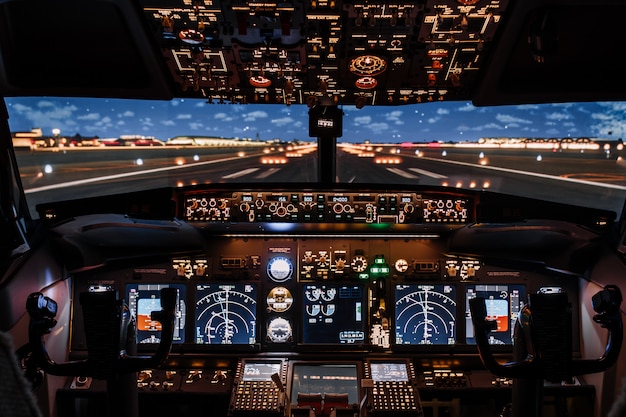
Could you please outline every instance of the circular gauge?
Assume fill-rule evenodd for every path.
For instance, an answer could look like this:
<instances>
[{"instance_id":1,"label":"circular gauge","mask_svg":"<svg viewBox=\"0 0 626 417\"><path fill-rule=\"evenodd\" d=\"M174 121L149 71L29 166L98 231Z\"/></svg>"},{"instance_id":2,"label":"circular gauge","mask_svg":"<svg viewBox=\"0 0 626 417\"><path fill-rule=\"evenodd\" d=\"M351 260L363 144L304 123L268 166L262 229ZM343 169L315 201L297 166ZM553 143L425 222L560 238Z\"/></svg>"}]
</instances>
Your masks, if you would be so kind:
<instances>
[{"instance_id":1,"label":"circular gauge","mask_svg":"<svg viewBox=\"0 0 626 417\"><path fill-rule=\"evenodd\" d=\"M318 301L321 296L321 289L316 287L312 287L314 288L308 288L305 290L305 294L306 298L310 301Z\"/></svg>"},{"instance_id":2,"label":"circular gauge","mask_svg":"<svg viewBox=\"0 0 626 417\"><path fill-rule=\"evenodd\" d=\"M265 88L270 87L272 83L271 80L265 77L258 75L259 76L254 76L249 78L249 81L252 86L261 88Z\"/></svg>"},{"instance_id":3,"label":"circular gauge","mask_svg":"<svg viewBox=\"0 0 626 417\"><path fill-rule=\"evenodd\" d=\"M321 298L325 301L330 301L334 300L337 294L337 289L335 288L327 288L326 290L322 289L321 294Z\"/></svg>"},{"instance_id":4,"label":"circular gauge","mask_svg":"<svg viewBox=\"0 0 626 417\"><path fill-rule=\"evenodd\" d=\"M149 337L138 341L138 343L143 344L156 344L160 343L160 338L153 335L152 335Z\"/></svg>"},{"instance_id":5,"label":"circular gauge","mask_svg":"<svg viewBox=\"0 0 626 417\"><path fill-rule=\"evenodd\" d=\"M187 29L179 31L179 38L184 42L188 44L195 45L201 44L205 39L203 34L195 30L191 29Z\"/></svg>"},{"instance_id":6,"label":"circular gauge","mask_svg":"<svg viewBox=\"0 0 626 417\"><path fill-rule=\"evenodd\" d=\"M503 341L497 338L492 335L489 335L489 338L488 343L491 345L505 345L507 344Z\"/></svg>"},{"instance_id":7,"label":"circular gauge","mask_svg":"<svg viewBox=\"0 0 626 417\"><path fill-rule=\"evenodd\" d=\"M351 60L349 67L350 72L359 76L368 77L372 77L378 75L382 73L386 70L386 61L379 57L371 55L363 55L355 58Z\"/></svg>"},{"instance_id":8,"label":"circular gauge","mask_svg":"<svg viewBox=\"0 0 626 417\"><path fill-rule=\"evenodd\" d=\"M407 271L409 265L406 259L400 258L401 259L397 259L394 265L395 268L397 272L403 273Z\"/></svg>"},{"instance_id":9,"label":"circular gauge","mask_svg":"<svg viewBox=\"0 0 626 417\"><path fill-rule=\"evenodd\" d=\"M366 258L365 257L361 255L357 255L352 259L351 263L351 267L353 271L358 272L364 272L367 268L368 263Z\"/></svg>"},{"instance_id":10,"label":"circular gauge","mask_svg":"<svg viewBox=\"0 0 626 417\"><path fill-rule=\"evenodd\" d=\"M292 275L293 271L293 265L290 259L285 257L279 256L280 257L275 257L269 260L267 267L267 273L270 279L275 282L284 282L290 279Z\"/></svg>"},{"instance_id":11,"label":"circular gauge","mask_svg":"<svg viewBox=\"0 0 626 417\"><path fill-rule=\"evenodd\" d=\"M275 343L283 343L287 342L291 339L292 335L292 328L289 320L282 318L274 318L268 323L267 330L267 337L270 342Z\"/></svg>"},{"instance_id":12,"label":"circular gauge","mask_svg":"<svg viewBox=\"0 0 626 417\"><path fill-rule=\"evenodd\" d=\"M372 89L376 87L377 85L377 81L375 78L368 76L364 77L362 77L356 80L355 84L357 88L364 89Z\"/></svg>"},{"instance_id":13,"label":"circular gauge","mask_svg":"<svg viewBox=\"0 0 626 417\"><path fill-rule=\"evenodd\" d=\"M291 293L287 288L283 287L273 287L267 297L267 303L269 311L282 312L287 311L293 303L293 297Z\"/></svg>"}]
</instances>

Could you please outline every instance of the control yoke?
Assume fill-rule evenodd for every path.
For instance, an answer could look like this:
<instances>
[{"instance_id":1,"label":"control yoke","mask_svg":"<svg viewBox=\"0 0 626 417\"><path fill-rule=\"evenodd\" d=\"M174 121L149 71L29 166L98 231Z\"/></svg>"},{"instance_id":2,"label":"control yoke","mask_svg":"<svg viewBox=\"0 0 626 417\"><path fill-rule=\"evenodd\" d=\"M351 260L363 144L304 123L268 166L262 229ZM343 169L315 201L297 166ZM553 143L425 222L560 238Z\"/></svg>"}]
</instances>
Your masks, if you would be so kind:
<instances>
[{"instance_id":1,"label":"control yoke","mask_svg":"<svg viewBox=\"0 0 626 417\"><path fill-rule=\"evenodd\" d=\"M151 320L160 322L162 328L160 342L155 353L151 356L139 356L128 354L135 342L135 327L131 320L129 310L118 297L117 293L112 291L87 293L80 294L80 301L83 308L88 352L88 359L63 363L56 363L49 357L43 338L56 324L57 303L39 292L33 293L27 299L26 308L30 316L29 339L35 364L48 374L62 376L82 376L106 379L122 374L137 372L142 369L157 368L165 362L170 351L173 339L177 289L164 287L161 291L161 311L151 311Z\"/></svg>"},{"instance_id":2,"label":"control yoke","mask_svg":"<svg viewBox=\"0 0 626 417\"><path fill-rule=\"evenodd\" d=\"M609 331L604 354L598 359L572 360L571 310L566 293L547 291L529 295L529 302L520 312L514 331L514 361L500 364L495 358L488 342L488 333L496 328L496 322L487 319L488 315L485 299L480 297L469 300L476 341L481 359L486 368L495 375L500 377L526 379L545 379L551 382L569 381L573 376L601 372L612 366L617 360L623 340L622 320L620 312L622 297L620 289L613 285L609 285L592 297L593 310L597 313L592 319Z\"/></svg>"}]
</instances>

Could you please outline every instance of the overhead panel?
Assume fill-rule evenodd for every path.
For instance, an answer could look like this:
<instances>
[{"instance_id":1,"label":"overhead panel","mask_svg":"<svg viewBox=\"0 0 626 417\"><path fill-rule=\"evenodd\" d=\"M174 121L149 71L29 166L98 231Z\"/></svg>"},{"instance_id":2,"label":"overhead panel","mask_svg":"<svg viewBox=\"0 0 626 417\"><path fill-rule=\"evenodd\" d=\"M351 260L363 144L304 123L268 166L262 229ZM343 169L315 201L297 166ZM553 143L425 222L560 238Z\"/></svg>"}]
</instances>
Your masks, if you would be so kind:
<instances>
[{"instance_id":1,"label":"overhead panel","mask_svg":"<svg viewBox=\"0 0 626 417\"><path fill-rule=\"evenodd\" d=\"M315 104L396 105L439 100L455 100L470 99L474 84L507 6L507 0L482 0L376 1L313 0L305 1L221 1L201 0L169 1L143 0L144 12L177 86L179 95L206 98L208 102L229 103L250 103Z\"/></svg>"}]
</instances>

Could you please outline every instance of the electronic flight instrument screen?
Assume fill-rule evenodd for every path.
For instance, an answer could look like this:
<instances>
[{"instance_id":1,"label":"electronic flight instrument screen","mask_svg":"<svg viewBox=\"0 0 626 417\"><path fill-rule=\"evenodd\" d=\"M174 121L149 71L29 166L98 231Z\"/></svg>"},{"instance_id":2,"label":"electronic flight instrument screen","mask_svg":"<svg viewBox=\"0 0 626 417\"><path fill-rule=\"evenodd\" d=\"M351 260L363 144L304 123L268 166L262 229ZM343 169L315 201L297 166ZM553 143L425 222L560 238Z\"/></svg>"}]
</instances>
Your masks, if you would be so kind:
<instances>
[{"instance_id":1,"label":"electronic flight instrument screen","mask_svg":"<svg viewBox=\"0 0 626 417\"><path fill-rule=\"evenodd\" d=\"M409 378L406 363L386 362L370 362L371 377L374 382L393 381L409 382Z\"/></svg>"},{"instance_id":2,"label":"electronic flight instrument screen","mask_svg":"<svg viewBox=\"0 0 626 417\"><path fill-rule=\"evenodd\" d=\"M323 364L301 363L294 363L292 368L291 389L291 396L292 402L296 402L299 398L309 397L313 394L321 394L321 398L327 401L340 395L347 395L347 404L355 404L359 402L359 395L358 370L356 364Z\"/></svg>"},{"instance_id":3,"label":"electronic flight instrument screen","mask_svg":"<svg viewBox=\"0 0 626 417\"><path fill-rule=\"evenodd\" d=\"M245 362L243 370L243 374L241 378L242 381L272 381L272 375L276 373L280 375L281 371L282 362L278 361L273 362L271 361L262 361L257 362Z\"/></svg>"},{"instance_id":4,"label":"electronic flight instrument screen","mask_svg":"<svg viewBox=\"0 0 626 417\"><path fill-rule=\"evenodd\" d=\"M130 312L136 324L137 343L159 343L161 332L161 323L151 320L151 311L161 311L160 296L160 290L163 288L177 288L177 294L173 341L173 343L185 343L186 303L185 301L186 289L184 285L178 284L128 284L126 287L126 298Z\"/></svg>"},{"instance_id":5,"label":"electronic flight instrument screen","mask_svg":"<svg viewBox=\"0 0 626 417\"><path fill-rule=\"evenodd\" d=\"M302 340L303 344L348 344L348 345L365 343L365 329L367 318L364 311L366 291L362 285L328 285L308 284L303 286L303 317Z\"/></svg>"},{"instance_id":6,"label":"electronic flight instrument screen","mask_svg":"<svg viewBox=\"0 0 626 417\"><path fill-rule=\"evenodd\" d=\"M256 343L257 335L257 289L255 284L245 283L228 284L205 283L196 285L195 314L195 340L196 344L235 345L248 345Z\"/></svg>"},{"instance_id":7,"label":"electronic flight instrument screen","mask_svg":"<svg viewBox=\"0 0 626 417\"><path fill-rule=\"evenodd\" d=\"M489 333L489 343L495 345L511 345L513 341L514 324L523 305L526 296L525 285L494 285L477 284L475 285L467 285L466 290L465 312L466 328L466 344L475 344L474 330L472 324L469 306L469 300L478 297L484 297L487 314L486 319L495 321L497 325L496 329Z\"/></svg>"},{"instance_id":8,"label":"electronic flight instrument screen","mask_svg":"<svg viewBox=\"0 0 626 417\"><path fill-rule=\"evenodd\" d=\"M439 284L434 285L418 284L397 284L395 288L395 341L397 345L417 345L421 344L442 345L452 345L456 343L456 286Z\"/></svg>"}]
</instances>

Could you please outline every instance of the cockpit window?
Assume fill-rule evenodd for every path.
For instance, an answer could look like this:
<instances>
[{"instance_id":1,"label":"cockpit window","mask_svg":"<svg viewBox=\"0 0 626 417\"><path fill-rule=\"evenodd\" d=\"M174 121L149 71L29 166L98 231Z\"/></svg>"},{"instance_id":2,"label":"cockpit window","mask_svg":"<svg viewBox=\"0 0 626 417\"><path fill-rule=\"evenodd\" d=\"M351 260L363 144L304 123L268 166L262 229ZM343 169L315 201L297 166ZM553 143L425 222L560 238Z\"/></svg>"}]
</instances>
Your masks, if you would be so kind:
<instances>
[{"instance_id":1,"label":"cockpit window","mask_svg":"<svg viewBox=\"0 0 626 417\"><path fill-rule=\"evenodd\" d=\"M163 101L38 97L7 99L9 122L26 195L33 214L35 204L155 188L226 182L276 184L290 182L311 183L319 181L318 141L335 141L334 137L313 137L316 126L337 123L341 126L336 142L334 183L415 184L487 190L621 212L626 192L626 164L624 160L622 116L626 104L618 102L578 103L486 107L476 107L467 102L434 102L402 106L372 107L338 106L339 119L311 118L316 111L304 105L266 105L219 104L197 99Z\"/></svg>"}]
</instances>

